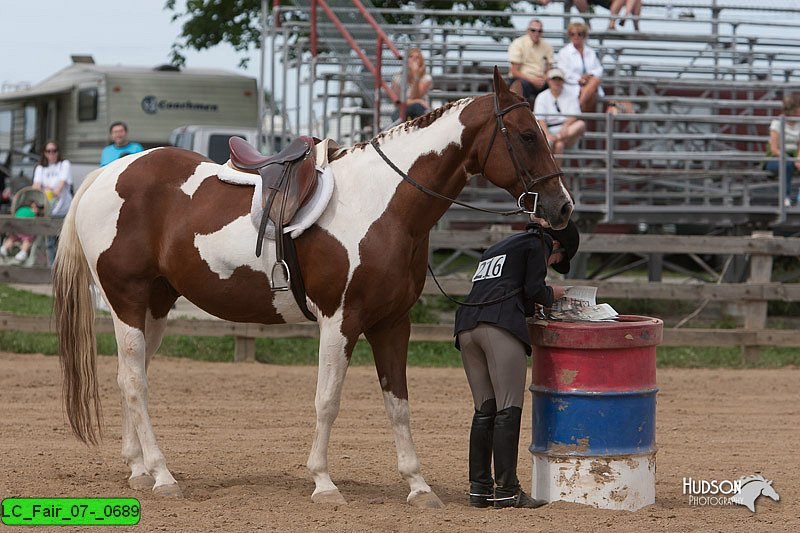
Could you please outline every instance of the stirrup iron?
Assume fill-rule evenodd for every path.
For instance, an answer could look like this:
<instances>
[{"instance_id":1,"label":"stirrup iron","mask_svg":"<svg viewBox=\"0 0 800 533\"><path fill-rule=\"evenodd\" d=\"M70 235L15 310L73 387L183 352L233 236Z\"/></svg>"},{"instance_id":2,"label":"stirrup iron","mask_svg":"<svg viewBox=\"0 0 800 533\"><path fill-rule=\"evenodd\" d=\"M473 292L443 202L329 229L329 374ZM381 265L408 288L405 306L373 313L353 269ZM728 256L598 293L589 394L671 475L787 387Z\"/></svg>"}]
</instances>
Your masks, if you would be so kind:
<instances>
[{"instance_id":1,"label":"stirrup iron","mask_svg":"<svg viewBox=\"0 0 800 533\"><path fill-rule=\"evenodd\" d=\"M285 261L281 260L274 263L272 268L270 284L272 291L288 291L290 287L290 272L288 266ZM278 275L276 278L276 271L278 271Z\"/></svg>"}]
</instances>

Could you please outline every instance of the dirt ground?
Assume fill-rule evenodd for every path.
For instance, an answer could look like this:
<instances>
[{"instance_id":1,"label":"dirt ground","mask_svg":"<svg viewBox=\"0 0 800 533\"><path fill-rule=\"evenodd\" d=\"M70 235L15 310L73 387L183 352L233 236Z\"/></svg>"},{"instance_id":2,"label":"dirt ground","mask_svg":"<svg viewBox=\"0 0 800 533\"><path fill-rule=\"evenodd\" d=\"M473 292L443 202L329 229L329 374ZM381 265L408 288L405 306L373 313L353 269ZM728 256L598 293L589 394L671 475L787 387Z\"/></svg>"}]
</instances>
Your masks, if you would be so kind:
<instances>
[{"instance_id":1,"label":"dirt ground","mask_svg":"<svg viewBox=\"0 0 800 533\"><path fill-rule=\"evenodd\" d=\"M254 363L209 363L157 357L151 368L151 413L163 452L186 497L166 500L127 488L127 470L120 458L120 412L115 378L116 358L99 358L106 433L102 446L92 450L78 443L68 431L61 409L59 359L37 355L0 354L0 451L0 497L138 497L142 504L141 524L126 530L155 531L484 531L800 531L800 408L798 404L799 369L765 370L662 370L658 372L657 455L657 504L635 512L601 510L557 501L538 510L473 509L466 505L466 452L471 408L463 370L409 368L412 428L426 479L447 506L440 510L420 510L404 504L408 488L397 472L393 441L373 367L356 367L349 369L340 415L334 427L329 455L332 476L349 504L332 508L310 503L313 484L305 466L313 432L316 368L271 366ZM691 507L682 491L682 479L733 479L756 472L772 480L781 500L758 498L755 515L743 507ZM526 398L519 473L523 487L530 488L530 397Z\"/></svg>"}]
</instances>

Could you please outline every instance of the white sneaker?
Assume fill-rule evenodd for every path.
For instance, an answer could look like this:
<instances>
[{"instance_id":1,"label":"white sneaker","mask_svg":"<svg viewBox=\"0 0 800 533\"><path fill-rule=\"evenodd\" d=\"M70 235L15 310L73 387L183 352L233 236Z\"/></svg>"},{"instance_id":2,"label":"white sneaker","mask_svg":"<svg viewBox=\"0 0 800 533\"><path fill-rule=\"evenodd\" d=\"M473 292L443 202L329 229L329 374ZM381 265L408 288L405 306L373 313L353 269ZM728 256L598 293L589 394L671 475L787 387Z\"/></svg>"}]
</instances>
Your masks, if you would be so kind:
<instances>
[{"instance_id":1,"label":"white sneaker","mask_svg":"<svg viewBox=\"0 0 800 533\"><path fill-rule=\"evenodd\" d=\"M21 262L25 261L28 257L28 253L25 251L20 250L15 256L15 260Z\"/></svg>"},{"instance_id":2,"label":"white sneaker","mask_svg":"<svg viewBox=\"0 0 800 533\"><path fill-rule=\"evenodd\" d=\"M8 255L8 252L6 248L2 247L0 247L0 256L5 257L9 256Z\"/></svg>"},{"instance_id":3,"label":"white sneaker","mask_svg":"<svg viewBox=\"0 0 800 533\"><path fill-rule=\"evenodd\" d=\"M791 199L787 197L784 200L784 206L787 207L791 207Z\"/></svg>"}]
</instances>

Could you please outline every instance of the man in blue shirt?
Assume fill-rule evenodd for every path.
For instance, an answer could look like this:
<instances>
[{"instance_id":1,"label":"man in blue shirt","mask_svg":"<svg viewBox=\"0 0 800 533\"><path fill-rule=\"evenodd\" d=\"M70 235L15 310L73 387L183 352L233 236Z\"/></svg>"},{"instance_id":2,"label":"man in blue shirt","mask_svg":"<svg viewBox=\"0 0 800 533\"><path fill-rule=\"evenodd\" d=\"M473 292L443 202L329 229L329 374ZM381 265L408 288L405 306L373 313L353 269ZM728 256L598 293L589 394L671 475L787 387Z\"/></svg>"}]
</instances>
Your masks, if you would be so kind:
<instances>
[{"instance_id":1,"label":"man in blue shirt","mask_svg":"<svg viewBox=\"0 0 800 533\"><path fill-rule=\"evenodd\" d=\"M128 132L127 126L124 122L118 121L111 124L109 131L112 143L104 148L101 155L100 166L104 166L126 155L142 152L144 150L141 144L133 142L129 142L127 138Z\"/></svg>"}]
</instances>

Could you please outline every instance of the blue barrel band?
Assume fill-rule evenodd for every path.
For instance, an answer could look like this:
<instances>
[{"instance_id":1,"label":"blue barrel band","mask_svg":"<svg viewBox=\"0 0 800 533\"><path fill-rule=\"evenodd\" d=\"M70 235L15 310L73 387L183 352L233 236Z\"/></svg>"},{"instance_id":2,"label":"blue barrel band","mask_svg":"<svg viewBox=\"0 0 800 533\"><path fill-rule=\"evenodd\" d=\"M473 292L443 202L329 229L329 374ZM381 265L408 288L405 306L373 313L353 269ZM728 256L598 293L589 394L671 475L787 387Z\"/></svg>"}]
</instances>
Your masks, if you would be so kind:
<instances>
[{"instance_id":1,"label":"blue barrel band","mask_svg":"<svg viewBox=\"0 0 800 533\"><path fill-rule=\"evenodd\" d=\"M639 393L633 394L559 394L533 392L533 440L530 451L581 456L616 455L625 455L651 452L655 446L655 426L656 396L654 390L648 394Z\"/></svg>"}]
</instances>

